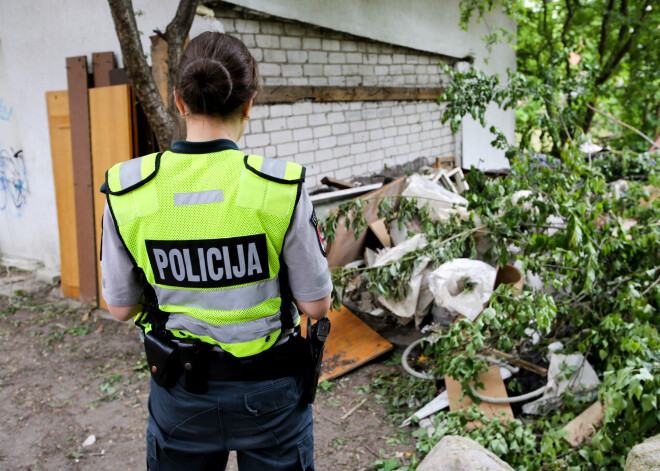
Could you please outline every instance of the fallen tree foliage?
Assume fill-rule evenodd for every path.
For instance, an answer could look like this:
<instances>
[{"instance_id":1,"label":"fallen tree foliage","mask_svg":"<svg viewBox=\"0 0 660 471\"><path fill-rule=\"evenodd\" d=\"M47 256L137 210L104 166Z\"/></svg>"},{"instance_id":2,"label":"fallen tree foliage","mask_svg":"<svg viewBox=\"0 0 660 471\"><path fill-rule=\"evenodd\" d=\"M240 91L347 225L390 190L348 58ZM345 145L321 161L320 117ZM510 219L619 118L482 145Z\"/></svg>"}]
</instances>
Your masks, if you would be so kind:
<instances>
[{"instance_id":1,"label":"fallen tree foliage","mask_svg":"<svg viewBox=\"0 0 660 471\"><path fill-rule=\"evenodd\" d=\"M454 217L441 224L431 221L425 208L419 208L413 200L401 199L395 215L391 210L393 198L384 198L380 211L392 225L419 218L429 244L388 265L335 271L336 297L358 272L367 282L367 288L375 293L396 298L404 296L409 278L419 260L429 257L436 267L456 257L481 258L498 265L520 260L526 272L540 276L544 286L540 289L527 288L516 297L505 284L494 293L490 305L475 322L462 320L445 329L431 324L425 354L433 359L437 376L449 375L460 381L467 395L471 393L468 386L486 366L486 362L475 355L494 348L521 359L546 358L549 343L562 341L565 353L582 352L603 379L597 398L605 405L604 422L590 442L577 449L564 442L562 428L593 402L594 397L581 400L568 393L563 397L563 408L547 417L518 419L507 424L491 421L480 432L466 432L461 426L478 417L452 412L439 414L437 421L447 421L429 437L423 428L417 436L418 459L446 434L470 435L517 469L623 469L628 449L660 430L660 414L657 407L660 390L660 201L648 201L660 184L653 155L614 151L591 162L577 150L570 149L558 160L540 161L523 153L513 162L510 175L493 180L473 169L467 176L471 191L464 195L468 200L470 217L461 219ZM352 202L340 208L324 226L327 232L342 214L357 231L361 230L360 203ZM532 330L542 335L539 344L532 343Z\"/></svg>"}]
</instances>

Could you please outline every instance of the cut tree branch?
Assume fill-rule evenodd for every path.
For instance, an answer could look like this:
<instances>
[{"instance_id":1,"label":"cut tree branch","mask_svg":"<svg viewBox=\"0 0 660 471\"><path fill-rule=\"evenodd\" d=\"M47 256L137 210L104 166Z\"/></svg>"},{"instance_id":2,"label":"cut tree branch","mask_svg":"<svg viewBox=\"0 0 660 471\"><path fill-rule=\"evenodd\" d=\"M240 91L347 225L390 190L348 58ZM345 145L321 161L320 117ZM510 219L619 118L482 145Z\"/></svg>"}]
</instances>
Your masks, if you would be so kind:
<instances>
[{"instance_id":1,"label":"cut tree branch","mask_svg":"<svg viewBox=\"0 0 660 471\"><path fill-rule=\"evenodd\" d=\"M174 119L163 102L157 88L143 50L131 0L108 0L115 28L120 45L125 66L134 86L136 95L146 114L150 125L155 133L161 150L168 149L174 137L175 123Z\"/></svg>"}]
</instances>

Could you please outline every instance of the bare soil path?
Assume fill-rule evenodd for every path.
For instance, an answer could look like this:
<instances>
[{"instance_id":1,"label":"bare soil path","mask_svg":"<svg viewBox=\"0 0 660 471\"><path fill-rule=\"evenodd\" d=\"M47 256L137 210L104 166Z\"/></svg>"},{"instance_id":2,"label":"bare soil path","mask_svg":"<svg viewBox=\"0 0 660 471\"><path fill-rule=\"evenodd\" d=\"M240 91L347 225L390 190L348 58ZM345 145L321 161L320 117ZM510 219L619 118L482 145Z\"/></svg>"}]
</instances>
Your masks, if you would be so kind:
<instances>
[{"instance_id":1,"label":"bare soil path","mask_svg":"<svg viewBox=\"0 0 660 471\"><path fill-rule=\"evenodd\" d=\"M32 283L27 291L0 291L0 470L145 470L144 434L147 420L147 403L149 380L141 344L134 326L103 317L96 311L90 314L84 305L59 297L59 288ZM374 461L381 455L385 457L409 455L412 446L401 443L399 431L385 420L384 406L377 403L370 386L381 370L390 372L393 367L374 362L336 381L329 390L319 392L314 408L315 418L315 458L317 470L370 470ZM0 280L6 280L13 275L0 267ZM92 434L96 443L83 447L83 443ZM237 470L235 460L230 460L229 470Z\"/></svg>"}]
</instances>

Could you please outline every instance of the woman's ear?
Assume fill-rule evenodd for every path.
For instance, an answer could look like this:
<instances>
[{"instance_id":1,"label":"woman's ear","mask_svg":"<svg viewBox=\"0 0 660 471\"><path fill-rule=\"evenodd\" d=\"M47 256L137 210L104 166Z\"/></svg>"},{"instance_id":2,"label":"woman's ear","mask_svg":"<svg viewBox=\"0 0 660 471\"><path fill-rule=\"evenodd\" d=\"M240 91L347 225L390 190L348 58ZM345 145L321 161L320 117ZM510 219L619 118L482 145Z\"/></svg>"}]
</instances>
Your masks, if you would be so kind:
<instances>
[{"instance_id":1,"label":"woman's ear","mask_svg":"<svg viewBox=\"0 0 660 471\"><path fill-rule=\"evenodd\" d=\"M253 96L244 106L243 111L243 118L245 119L249 119L250 117L250 111L252 107L254 98Z\"/></svg>"},{"instance_id":2,"label":"woman's ear","mask_svg":"<svg viewBox=\"0 0 660 471\"><path fill-rule=\"evenodd\" d=\"M185 104L183 100L178 94L175 88L172 92L173 93L174 99L176 106L180 113L181 117L186 117L187 115Z\"/></svg>"}]
</instances>

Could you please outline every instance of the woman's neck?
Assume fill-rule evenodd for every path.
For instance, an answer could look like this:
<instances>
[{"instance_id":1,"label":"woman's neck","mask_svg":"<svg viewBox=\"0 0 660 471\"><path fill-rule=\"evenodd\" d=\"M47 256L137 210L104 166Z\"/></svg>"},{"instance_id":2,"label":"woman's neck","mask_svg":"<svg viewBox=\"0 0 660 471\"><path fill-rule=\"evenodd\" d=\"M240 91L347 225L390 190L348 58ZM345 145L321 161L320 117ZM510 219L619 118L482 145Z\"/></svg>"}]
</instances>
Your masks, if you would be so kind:
<instances>
[{"instance_id":1,"label":"woman's neck","mask_svg":"<svg viewBox=\"0 0 660 471\"><path fill-rule=\"evenodd\" d=\"M234 119L222 120L218 118L199 115L189 115L186 120L186 125L187 129L186 140L193 142L201 142L219 139L228 139L237 142L241 137L243 130L243 125L242 120Z\"/></svg>"}]
</instances>

